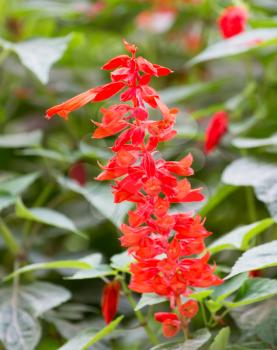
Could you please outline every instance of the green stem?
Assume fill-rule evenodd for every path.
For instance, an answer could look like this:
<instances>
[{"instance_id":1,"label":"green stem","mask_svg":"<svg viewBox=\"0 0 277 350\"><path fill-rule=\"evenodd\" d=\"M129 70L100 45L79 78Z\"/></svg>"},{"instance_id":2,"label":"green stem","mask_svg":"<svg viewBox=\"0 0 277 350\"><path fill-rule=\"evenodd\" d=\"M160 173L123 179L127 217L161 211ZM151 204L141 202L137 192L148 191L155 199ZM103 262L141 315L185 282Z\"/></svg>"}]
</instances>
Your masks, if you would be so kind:
<instances>
[{"instance_id":1,"label":"green stem","mask_svg":"<svg viewBox=\"0 0 277 350\"><path fill-rule=\"evenodd\" d=\"M2 219L0 217L0 233L2 236L4 241L11 252L12 254L17 255L18 255L20 251L20 247L15 239L12 234L12 233L8 227Z\"/></svg>"},{"instance_id":2,"label":"green stem","mask_svg":"<svg viewBox=\"0 0 277 350\"><path fill-rule=\"evenodd\" d=\"M132 296L132 295L123 277L120 279L122 285L123 291L129 302L129 303L133 309L136 316L140 323L144 328L151 342L155 345L159 344L159 342L156 336L153 332L152 330L147 323L146 319L145 319L143 314L138 310L137 311L135 310L136 306L136 302Z\"/></svg>"}]
</instances>

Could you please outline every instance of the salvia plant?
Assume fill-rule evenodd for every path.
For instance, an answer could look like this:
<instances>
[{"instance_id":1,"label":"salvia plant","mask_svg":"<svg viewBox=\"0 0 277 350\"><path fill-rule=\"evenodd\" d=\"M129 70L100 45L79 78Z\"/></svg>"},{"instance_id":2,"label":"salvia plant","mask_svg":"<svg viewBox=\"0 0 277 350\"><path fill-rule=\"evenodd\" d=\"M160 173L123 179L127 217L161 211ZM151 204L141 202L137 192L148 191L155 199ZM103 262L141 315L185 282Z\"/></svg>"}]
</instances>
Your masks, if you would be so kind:
<instances>
[{"instance_id":1,"label":"salvia plant","mask_svg":"<svg viewBox=\"0 0 277 350\"><path fill-rule=\"evenodd\" d=\"M92 1L74 0L0 0L0 318L0 350L277 350L276 268L277 264L276 123L276 40L276 5L274 0L99 0Z\"/></svg>"}]
</instances>

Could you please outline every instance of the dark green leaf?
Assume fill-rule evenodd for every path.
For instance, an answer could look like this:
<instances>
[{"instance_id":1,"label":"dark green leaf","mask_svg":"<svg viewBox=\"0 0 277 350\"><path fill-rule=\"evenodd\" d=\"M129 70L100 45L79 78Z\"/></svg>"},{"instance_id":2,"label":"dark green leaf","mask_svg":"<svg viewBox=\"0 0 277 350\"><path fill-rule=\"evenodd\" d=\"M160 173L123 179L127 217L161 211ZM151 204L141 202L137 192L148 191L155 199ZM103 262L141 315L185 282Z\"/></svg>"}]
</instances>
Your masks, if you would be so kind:
<instances>
[{"instance_id":1,"label":"dark green leaf","mask_svg":"<svg viewBox=\"0 0 277 350\"><path fill-rule=\"evenodd\" d=\"M230 334L230 328L228 327L226 327L221 329L215 338L213 342L209 348L209 350L226 350L227 348L229 338Z\"/></svg>"}]
</instances>

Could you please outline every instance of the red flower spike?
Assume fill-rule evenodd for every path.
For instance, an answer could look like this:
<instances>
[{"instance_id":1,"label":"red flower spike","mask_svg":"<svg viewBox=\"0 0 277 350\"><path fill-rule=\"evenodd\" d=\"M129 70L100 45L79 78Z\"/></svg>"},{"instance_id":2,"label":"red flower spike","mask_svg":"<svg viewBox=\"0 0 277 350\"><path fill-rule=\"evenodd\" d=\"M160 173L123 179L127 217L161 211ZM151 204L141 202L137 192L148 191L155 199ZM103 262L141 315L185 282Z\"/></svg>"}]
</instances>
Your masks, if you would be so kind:
<instances>
[{"instance_id":1,"label":"red flower spike","mask_svg":"<svg viewBox=\"0 0 277 350\"><path fill-rule=\"evenodd\" d=\"M155 293L169 299L171 309L175 308L182 296L186 296L196 287L209 287L223 283L214 273L214 268L208 264L209 254L205 254L201 259L194 256L205 252L204 239L211 234L204 228L204 221L197 215L190 213L171 213L171 206L176 203L199 201L204 198L200 189L192 189L187 177L193 174L192 166L193 157L189 154L179 161L164 161L157 151L159 143L172 139L176 134L174 126L178 109L170 109L162 102L158 93L149 86L152 77L163 76L173 72L169 69L152 63L142 57L136 58L137 47L124 41L125 47L132 55L120 55L107 62L102 68L111 71L111 83L90 90L60 105L49 109L47 113L49 118L56 114L66 118L68 113L88 103L105 100L122 90L120 100L127 103L120 103L101 110L103 117L101 122L93 122L97 127L93 134L94 138L108 137L120 133L111 149L114 154L105 166L98 164L102 171L96 179L101 181L114 180L112 188L115 203L126 201L133 203L134 207L128 214L128 224L121 224L121 243L136 260L130 265L131 279L129 288L139 293ZM105 286L102 302L102 311L107 323L111 321L116 312L120 287L119 282L114 281ZM219 141L227 127L226 112L220 112L213 120L208 129L207 148L209 152ZM162 324L164 337L176 336L182 325L176 313L157 313L154 318ZM197 303L191 300L181 306L179 312L184 316L190 318L197 313ZM157 110L160 115L160 120L151 120L148 111L149 106Z\"/></svg>"},{"instance_id":2,"label":"red flower spike","mask_svg":"<svg viewBox=\"0 0 277 350\"><path fill-rule=\"evenodd\" d=\"M188 318L192 318L197 314L199 309L198 304L195 300L190 300L183 304L182 304L179 310L181 314L182 315Z\"/></svg>"},{"instance_id":3,"label":"red flower spike","mask_svg":"<svg viewBox=\"0 0 277 350\"><path fill-rule=\"evenodd\" d=\"M116 314L118 307L119 299L119 295L121 286L119 281L115 280L114 281L107 283L104 288L102 296L102 313L105 320L106 324L108 324L112 321Z\"/></svg>"},{"instance_id":4,"label":"red flower spike","mask_svg":"<svg viewBox=\"0 0 277 350\"><path fill-rule=\"evenodd\" d=\"M228 116L226 112L225 111L222 111L215 113L211 120L210 121L205 134L205 143L204 148L206 153L208 154L216 148L221 139L227 131L228 129Z\"/></svg>"},{"instance_id":5,"label":"red flower spike","mask_svg":"<svg viewBox=\"0 0 277 350\"><path fill-rule=\"evenodd\" d=\"M224 38L229 38L241 33L245 30L246 24L248 18L248 14L245 8L241 6L229 6L223 11L218 21L219 28L222 36Z\"/></svg>"}]
</instances>

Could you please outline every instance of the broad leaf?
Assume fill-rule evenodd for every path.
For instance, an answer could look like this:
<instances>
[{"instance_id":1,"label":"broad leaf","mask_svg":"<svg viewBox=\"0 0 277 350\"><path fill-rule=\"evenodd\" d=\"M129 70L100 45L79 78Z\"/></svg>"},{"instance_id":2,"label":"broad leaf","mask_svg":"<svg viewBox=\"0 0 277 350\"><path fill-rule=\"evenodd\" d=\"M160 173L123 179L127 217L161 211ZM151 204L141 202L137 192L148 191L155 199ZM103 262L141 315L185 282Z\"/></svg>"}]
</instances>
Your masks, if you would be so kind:
<instances>
[{"instance_id":1,"label":"broad leaf","mask_svg":"<svg viewBox=\"0 0 277 350\"><path fill-rule=\"evenodd\" d=\"M225 57L237 55L254 49L268 45L275 41L277 38L277 29L267 28L265 29L258 29L245 32L228 39L226 39L211 45L198 55L192 59L189 63L191 65L198 63L220 58Z\"/></svg>"},{"instance_id":2,"label":"broad leaf","mask_svg":"<svg viewBox=\"0 0 277 350\"><path fill-rule=\"evenodd\" d=\"M38 178L39 174L39 173L35 172L37 173L31 173L27 175L17 176L6 180L0 181L0 192L7 193L8 193L14 196L18 195L22 193Z\"/></svg>"},{"instance_id":3,"label":"broad leaf","mask_svg":"<svg viewBox=\"0 0 277 350\"><path fill-rule=\"evenodd\" d=\"M221 251L225 249L236 249L245 250L247 249L252 238L258 234L259 234L274 224L274 219L269 218L251 224L239 227L226 234L222 237L212 243L208 248L212 254Z\"/></svg>"},{"instance_id":4,"label":"broad leaf","mask_svg":"<svg viewBox=\"0 0 277 350\"><path fill-rule=\"evenodd\" d=\"M192 339L187 339L184 343L176 342L169 342L162 344L160 344L156 346L151 348L151 350L197 350L201 348L205 343L207 343L211 336L210 332L206 329L200 329L199 331L195 332Z\"/></svg>"},{"instance_id":5,"label":"broad leaf","mask_svg":"<svg viewBox=\"0 0 277 350\"><path fill-rule=\"evenodd\" d=\"M217 206L230 194L236 190L236 187L234 186L226 185L222 185L217 188L217 190L211 196L205 204L199 211L199 213L201 216L205 216L206 215Z\"/></svg>"},{"instance_id":6,"label":"broad leaf","mask_svg":"<svg viewBox=\"0 0 277 350\"><path fill-rule=\"evenodd\" d=\"M129 203L124 202L119 204L114 204L113 197L110 186L106 185L93 184L89 184L84 187L80 186L76 181L71 180L64 177L58 177L59 184L65 188L77 193L81 195L95 208L96 208L103 217L111 221L115 226L119 227L123 221L128 212L131 207Z\"/></svg>"},{"instance_id":7,"label":"broad leaf","mask_svg":"<svg viewBox=\"0 0 277 350\"><path fill-rule=\"evenodd\" d=\"M262 182L265 178L272 177L276 178L277 174L277 167L275 164L269 163L252 158L244 157L246 158L241 158L233 162L228 166L225 169L222 176L222 181L227 184L237 186L255 186ZM248 175L251 174L251 176Z\"/></svg>"},{"instance_id":8,"label":"broad leaf","mask_svg":"<svg viewBox=\"0 0 277 350\"><path fill-rule=\"evenodd\" d=\"M4 345L6 350L34 350L40 338L41 332L39 324L33 317L23 310L14 306L6 304L1 307L0 312L0 339Z\"/></svg>"},{"instance_id":9,"label":"broad leaf","mask_svg":"<svg viewBox=\"0 0 277 350\"><path fill-rule=\"evenodd\" d=\"M11 204L15 203L16 199L17 198L13 196L8 194L0 194L0 211L1 211L6 208L10 206Z\"/></svg>"},{"instance_id":10,"label":"broad leaf","mask_svg":"<svg viewBox=\"0 0 277 350\"><path fill-rule=\"evenodd\" d=\"M27 208L19 198L16 203L16 214L18 217L38 222L66 230L77 234L85 238L87 237L78 230L73 222L65 215L51 209L45 208Z\"/></svg>"},{"instance_id":11,"label":"broad leaf","mask_svg":"<svg viewBox=\"0 0 277 350\"><path fill-rule=\"evenodd\" d=\"M20 285L18 292L18 303L20 307L35 317L37 317L63 303L70 299L71 294L68 290L63 287L59 286L46 282L35 282L28 284L24 285ZM12 293L12 288L10 287L0 288L0 304L6 303L10 300Z\"/></svg>"},{"instance_id":12,"label":"broad leaf","mask_svg":"<svg viewBox=\"0 0 277 350\"><path fill-rule=\"evenodd\" d=\"M266 343L271 345L271 346L276 348L277 346L277 309L275 306L275 308L267 318L261 323L257 326L256 331L259 338Z\"/></svg>"},{"instance_id":13,"label":"broad leaf","mask_svg":"<svg viewBox=\"0 0 277 350\"><path fill-rule=\"evenodd\" d=\"M228 280L224 281L224 283L220 285L213 288L212 298L218 301L219 302L221 301L240 288L245 281L246 281L248 277L248 273L242 273Z\"/></svg>"},{"instance_id":14,"label":"broad leaf","mask_svg":"<svg viewBox=\"0 0 277 350\"><path fill-rule=\"evenodd\" d=\"M135 309L136 311L141 309L145 307L146 306L158 304L162 302L164 302L168 300L166 297L163 297L158 295L154 293L143 293Z\"/></svg>"},{"instance_id":15,"label":"broad leaf","mask_svg":"<svg viewBox=\"0 0 277 350\"><path fill-rule=\"evenodd\" d=\"M35 74L40 81L44 84L48 83L49 77L49 73L51 68L53 64L59 60L63 55L72 37L70 34L64 37L54 38L39 38L33 39L26 41L17 43L13 43L0 39L0 46L2 46L6 49L14 51L18 56L22 64Z\"/></svg>"},{"instance_id":16,"label":"broad leaf","mask_svg":"<svg viewBox=\"0 0 277 350\"><path fill-rule=\"evenodd\" d=\"M11 134L1 134L0 137L0 148L21 148L39 145L41 142L42 138L42 134L41 130L36 130L32 131L26 132Z\"/></svg>"},{"instance_id":17,"label":"broad leaf","mask_svg":"<svg viewBox=\"0 0 277 350\"><path fill-rule=\"evenodd\" d=\"M114 269L125 272L129 272L129 265L136 260L127 252L129 251L125 251L121 253L113 256L112 255L111 261L111 265Z\"/></svg>"},{"instance_id":18,"label":"broad leaf","mask_svg":"<svg viewBox=\"0 0 277 350\"><path fill-rule=\"evenodd\" d=\"M230 308L239 307L250 304L262 301L271 297L277 294L277 281L272 279L264 278L253 278L246 281L243 285L241 289L238 293L234 300L230 302L227 300L224 304Z\"/></svg>"},{"instance_id":19,"label":"broad leaf","mask_svg":"<svg viewBox=\"0 0 277 350\"><path fill-rule=\"evenodd\" d=\"M243 272L246 272L258 269L261 269L273 266L277 266L277 240L271 242L260 245L245 252L236 262L232 268L231 273L226 278L230 278L234 276Z\"/></svg>"},{"instance_id":20,"label":"broad leaf","mask_svg":"<svg viewBox=\"0 0 277 350\"><path fill-rule=\"evenodd\" d=\"M247 149L260 147L271 146L276 146L277 144L277 134L275 134L267 138L235 138L232 142L233 145L238 148L243 149Z\"/></svg>"},{"instance_id":21,"label":"broad leaf","mask_svg":"<svg viewBox=\"0 0 277 350\"><path fill-rule=\"evenodd\" d=\"M91 269L76 272L73 276L65 278L68 279L90 279L103 277L111 275L115 275L116 273L109 265L103 264L101 264L96 266L93 268L89 268Z\"/></svg>"},{"instance_id":22,"label":"broad leaf","mask_svg":"<svg viewBox=\"0 0 277 350\"><path fill-rule=\"evenodd\" d=\"M123 318L123 316L121 316L99 331L97 331L93 328L94 329L90 328L85 330L79 333L77 336L70 340L64 345L57 350L86 350L91 346L106 336L112 333L115 328L116 328Z\"/></svg>"},{"instance_id":23,"label":"broad leaf","mask_svg":"<svg viewBox=\"0 0 277 350\"><path fill-rule=\"evenodd\" d=\"M37 263L25 266L16 270L12 273L4 278L4 281L10 280L14 277L23 273L39 270L52 269L85 269L90 269L91 265L87 263L80 260L59 260L61 261L56 261L41 263Z\"/></svg>"},{"instance_id":24,"label":"broad leaf","mask_svg":"<svg viewBox=\"0 0 277 350\"><path fill-rule=\"evenodd\" d=\"M230 334L230 328L228 327L226 327L221 329L215 338L213 342L209 348L209 350L226 350L227 348L229 338Z\"/></svg>"}]
</instances>

